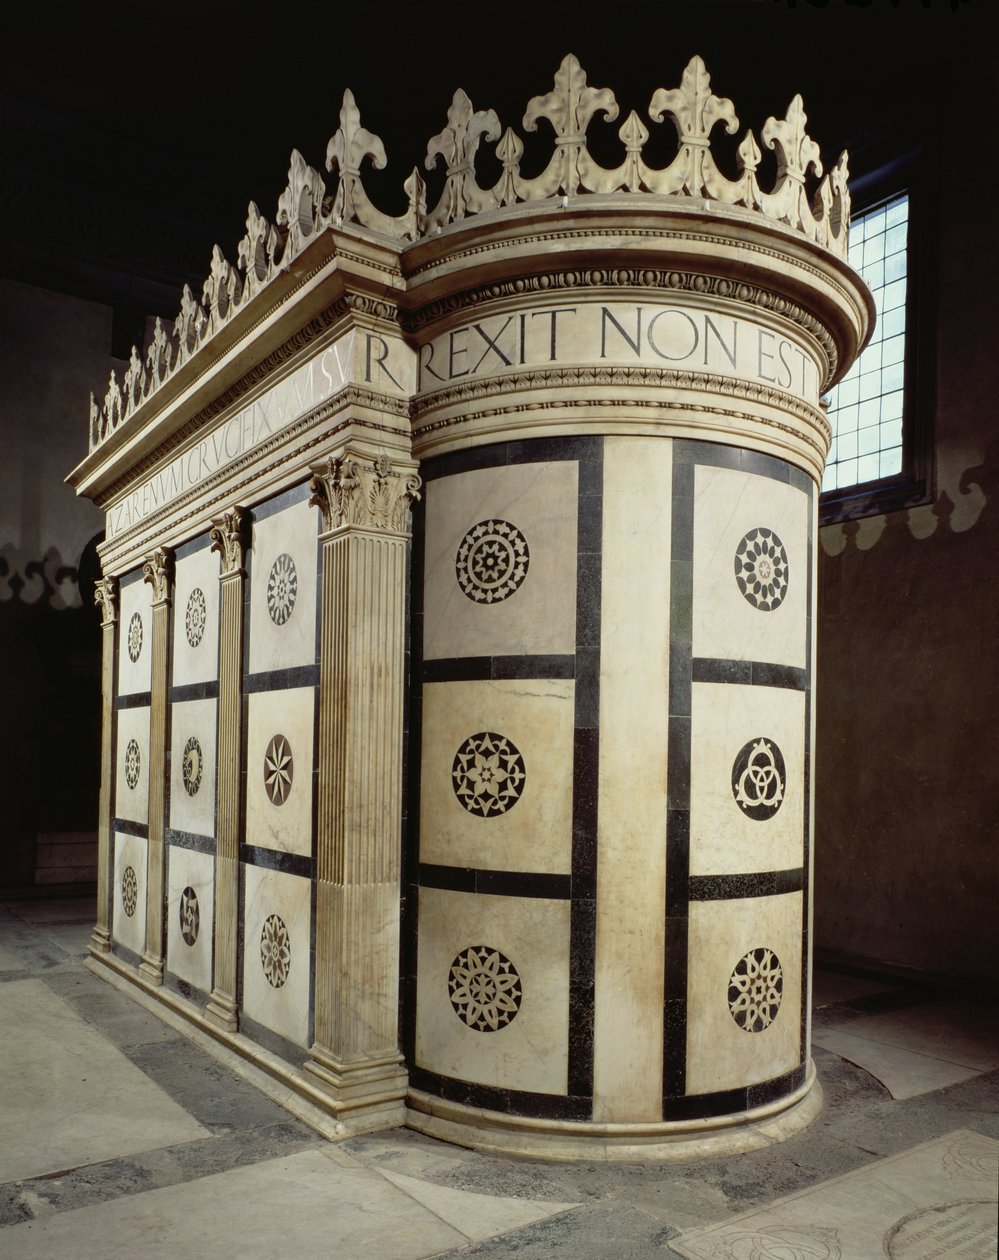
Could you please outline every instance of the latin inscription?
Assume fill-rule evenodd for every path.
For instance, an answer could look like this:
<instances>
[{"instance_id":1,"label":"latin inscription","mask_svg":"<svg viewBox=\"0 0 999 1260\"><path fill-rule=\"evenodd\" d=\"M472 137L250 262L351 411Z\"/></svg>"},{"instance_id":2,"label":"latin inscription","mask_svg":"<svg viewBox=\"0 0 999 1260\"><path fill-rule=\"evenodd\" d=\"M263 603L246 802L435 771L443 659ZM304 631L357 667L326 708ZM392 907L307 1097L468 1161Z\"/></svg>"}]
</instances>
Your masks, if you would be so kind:
<instances>
[{"instance_id":1,"label":"latin inscription","mask_svg":"<svg viewBox=\"0 0 999 1260\"><path fill-rule=\"evenodd\" d=\"M720 373L773 385L814 402L818 396L818 373L813 359L797 344L775 332L734 316L687 307L619 303L599 304L587 303L525 311L478 320L449 331L422 347L419 362L419 391L434 390L463 379L486 376L509 369L557 364L657 365Z\"/></svg>"}]
</instances>

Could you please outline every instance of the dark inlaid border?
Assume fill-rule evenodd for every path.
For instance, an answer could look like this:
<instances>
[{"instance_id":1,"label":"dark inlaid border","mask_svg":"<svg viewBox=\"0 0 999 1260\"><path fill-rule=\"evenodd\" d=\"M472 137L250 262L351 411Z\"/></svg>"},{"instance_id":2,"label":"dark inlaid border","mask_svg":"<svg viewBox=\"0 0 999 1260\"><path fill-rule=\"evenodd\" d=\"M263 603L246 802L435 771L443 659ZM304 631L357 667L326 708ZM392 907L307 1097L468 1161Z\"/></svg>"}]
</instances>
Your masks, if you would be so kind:
<instances>
[{"instance_id":1,"label":"dark inlaid border","mask_svg":"<svg viewBox=\"0 0 999 1260\"><path fill-rule=\"evenodd\" d=\"M216 838L167 827L165 831L165 841L167 846L194 851L214 856L216 851Z\"/></svg>"},{"instance_id":2,"label":"dark inlaid border","mask_svg":"<svg viewBox=\"0 0 999 1260\"><path fill-rule=\"evenodd\" d=\"M573 655L537 655L533 656L504 656L437 659L424 662L422 669L422 680L427 683L440 682L482 680L549 679L571 679L575 677L576 661Z\"/></svg>"},{"instance_id":3,"label":"dark inlaid border","mask_svg":"<svg viewBox=\"0 0 999 1260\"><path fill-rule=\"evenodd\" d=\"M149 830L148 823L134 821L114 816L111 820L111 830L142 839L148 839Z\"/></svg>"},{"instance_id":4,"label":"dark inlaid border","mask_svg":"<svg viewBox=\"0 0 999 1260\"><path fill-rule=\"evenodd\" d=\"M151 691L130 693L117 695L115 699L115 709L119 711L129 709L151 707Z\"/></svg>"},{"instance_id":5,"label":"dark inlaid border","mask_svg":"<svg viewBox=\"0 0 999 1260\"><path fill-rule=\"evenodd\" d=\"M746 1110L789 1094L804 1081L807 1014L809 856L811 672L814 484L805 472L770 456L729 446L677 439L673 444L668 781L663 1110L665 1120L698 1119ZM749 898L802 892L802 925L801 1064L791 1072L756 1086L699 1095L686 1094L688 949L689 905L693 902ZM765 662L692 657L694 470L697 465L731 468L794 486L808 499L806 665L804 669ZM784 688L802 692L805 700L803 866L789 870L690 876L689 864L690 818L691 714L692 683L701 682Z\"/></svg>"},{"instance_id":6,"label":"dark inlaid border","mask_svg":"<svg viewBox=\"0 0 999 1260\"><path fill-rule=\"evenodd\" d=\"M282 873L312 879L315 871L315 861L313 857L241 843L239 849L239 863Z\"/></svg>"},{"instance_id":7,"label":"dark inlaid border","mask_svg":"<svg viewBox=\"0 0 999 1260\"><path fill-rule=\"evenodd\" d=\"M570 899L572 880L569 874L525 872L457 867L425 863L419 865L419 886L472 893L537 898Z\"/></svg>"},{"instance_id":8,"label":"dark inlaid border","mask_svg":"<svg viewBox=\"0 0 999 1260\"><path fill-rule=\"evenodd\" d=\"M243 675L243 689L244 695L262 692L267 692L319 685L319 664L315 664L298 666ZM317 612L317 619L321 614L321 607Z\"/></svg>"},{"instance_id":9,"label":"dark inlaid border","mask_svg":"<svg viewBox=\"0 0 999 1260\"><path fill-rule=\"evenodd\" d=\"M413 1065L409 1070L410 1086L448 1101L508 1114L568 1120L589 1120L592 1112L592 1102L590 1098L541 1093L483 1085L431 1072Z\"/></svg>"},{"instance_id":10,"label":"dark inlaid border","mask_svg":"<svg viewBox=\"0 0 999 1260\"><path fill-rule=\"evenodd\" d=\"M219 682L217 677L211 680L173 686L169 691L169 700L171 704L208 699L218 699L219 693Z\"/></svg>"}]
</instances>

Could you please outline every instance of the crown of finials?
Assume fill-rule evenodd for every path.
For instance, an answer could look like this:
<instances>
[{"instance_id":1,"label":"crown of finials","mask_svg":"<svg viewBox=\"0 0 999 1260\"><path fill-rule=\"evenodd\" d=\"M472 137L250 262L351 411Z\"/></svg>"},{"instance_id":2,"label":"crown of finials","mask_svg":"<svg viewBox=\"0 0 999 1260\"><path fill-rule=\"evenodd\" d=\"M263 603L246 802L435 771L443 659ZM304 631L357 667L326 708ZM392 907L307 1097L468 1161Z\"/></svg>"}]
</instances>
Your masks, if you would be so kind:
<instances>
[{"instance_id":1,"label":"crown of finials","mask_svg":"<svg viewBox=\"0 0 999 1260\"><path fill-rule=\"evenodd\" d=\"M748 129L737 147L737 177L731 180L715 165L709 138L718 123L732 136L740 127L731 100L714 96L703 60L695 56L684 70L679 88L655 90L647 111L652 123L674 122L679 142L675 158L662 170L648 166L641 155L651 132L634 109L618 131L626 153L619 167L605 169L588 152L586 132L595 114L614 122L620 111L611 89L591 87L577 59L569 54L558 69L552 90L529 101L522 124L526 131L536 131L540 118L549 121L554 133L555 152L544 171L530 178L520 172L524 144L513 128L502 129L494 110L475 110L465 91L456 90L442 131L429 140L425 165L431 171L443 159L447 172L441 197L432 211L426 209L426 184L416 167L404 183L409 208L396 218L375 208L362 185L361 167L367 158L377 170L387 165L383 141L363 127L352 93L345 91L337 130L327 145L326 168L339 176L334 191L296 149L292 153L287 186L279 199L275 224L268 221L251 201L235 267L215 245L200 303L186 284L171 334L158 318L144 358L134 346L121 383L113 371L102 405L90 399L90 450L94 450L300 253L324 229L353 223L404 243L419 240L469 216L521 203L553 201L560 197L618 193L698 198L723 206L743 207L794 229L843 258L847 257L849 210L847 155L844 151L810 200L805 176L823 176L818 146L807 134L802 98L795 95L784 119L768 118L761 131L762 144L776 153L777 175L772 191L763 191L755 177L763 154ZM475 157L482 141L494 143L502 172L494 187L482 188L477 181Z\"/></svg>"}]
</instances>

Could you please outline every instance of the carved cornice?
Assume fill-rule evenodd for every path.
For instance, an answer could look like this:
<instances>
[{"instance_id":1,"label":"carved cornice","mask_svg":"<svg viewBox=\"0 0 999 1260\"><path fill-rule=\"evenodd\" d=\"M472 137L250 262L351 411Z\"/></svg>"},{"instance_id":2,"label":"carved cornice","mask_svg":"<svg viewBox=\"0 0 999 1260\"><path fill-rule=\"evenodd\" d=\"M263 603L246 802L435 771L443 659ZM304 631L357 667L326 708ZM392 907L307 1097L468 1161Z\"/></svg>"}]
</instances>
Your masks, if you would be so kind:
<instances>
[{"instance_id":1,"label":"carved cornice","mask_svg":"<svg viewBox=\"0 0 999 1260\"><path fill-rule=\"evenodd\" d=\"M214 520L210 532L211 550L220 552L220 577L224 579L228 577L242 575L245 543L244 530L244 510L237 506L232 508Z\"/></svg>"},{"instance_id":2,"label":"carved cornice","mask_svg":"<svg viewBox=\"0 0 999 1260\"><path fill-rule=\"evenodd\" d=\"M410 505L420 498L421 481L412 468L395 469L384 452L368 464L350 456L331 457L323 463L312 468L313 476L309 484L313 493L309 503L318 507L322 514L324 534L345 526L405 533Z\"/></svg>"},{"instance_id":3,"label":"carved cornice","mask_svg":"<svg viewBox=\"0 0 999 1260\"><path fill-rule=\"evenodd\" d=\"M101 608L102 626L111 626L117 621L118 613L118 580L112 576L99 578L95 583L94 602Z\"/></svg>"},{"instance_id":4,"label":"carved cornice","mask_svg":"<svg viewBox=\"0 0 999 1260\"><path fill-rule=\"evenodd\" d=\"M168 602L173 571L173 557L172 550L161 547L154 550L143 563L144 582L150 583L152 590L151 602L154 607Z\"/></svg>"},{"instance_id":5,"label":"carved cornice","mask_svg":"<svg viewBox=\"0 0 999 1260\"><path fill-rule=\"evenodd\" d=\"M134 348L121 384L113 373L102 403L90 399L90 450L96 449L172 376L295 261L321 233L355 223L397 243L399 249L474 215L521 203L537 203L556 212L565 198L625 194L641 197L700 199L705 209L739 207L765 221L782 224L845 260L850 209L845 152L823 180L818 147L807 134L801 96L794 96L784 119L768 118L760 133L763 147L775 151L777 172L774 188L765 191L756 180L762 149L748 130L737 147L735 179L725 176L711 153L712 136L719 123L731 135L740 127L732 102L714 95L707 70L699 57L691 59L677 88L655 90L645 114L654 126L672 121L679 141L675 157L664 169L650 167L642 157L651 131L633 109L619 130L625 158L618 167L605 168L588 152L586 131L593 117L616 120L620 107L611 89L591 87L577 59L565 56L549 92L530 99L521 123L525 131L536 131L540 120L552 128L553 154L543 173L529 179L520 172L524 143L512 128L503 128L494 110L476 110L463 90L454 94L444 127L428 144L425 166L431 170L442 158L446 167L443 191L435 208L427 210L425 181L415 168L404 184L409 206L398 218L376 209L363 186L360 167L369 160L377 170L387 165L383 141L363 127L353 94L344 93L339 127L327 146L326 165L338 181L330 192L321 174L295 149L273 225L251 202L234 267L215 246L200 302L186 285L171 333L159 322L144 359ZM492 143L503 170L495 186L481 188L474 163L481 142ZM368 298L374 318L392 318L393 305Z\"/></svg>"}]
</instances>

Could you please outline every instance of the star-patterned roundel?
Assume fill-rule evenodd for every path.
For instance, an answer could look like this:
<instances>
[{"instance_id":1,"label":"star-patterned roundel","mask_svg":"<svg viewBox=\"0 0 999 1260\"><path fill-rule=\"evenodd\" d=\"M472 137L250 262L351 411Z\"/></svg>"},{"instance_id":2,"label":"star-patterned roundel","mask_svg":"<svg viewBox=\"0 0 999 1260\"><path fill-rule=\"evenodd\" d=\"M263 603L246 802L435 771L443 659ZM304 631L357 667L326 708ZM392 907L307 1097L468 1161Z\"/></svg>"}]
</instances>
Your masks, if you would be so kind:
<instances>
[{"instance_id":1,"label":"star-patterned roundel","mask_svg":"<svg viewBox=\"0 0 999 1260\"><path fill-rule=\"evenodd\" d=\"M200 587L195 587L191 592L188 600L185 615L185 631L189 645L193 648L199 646L203 638L206 625L206 601L204 593Z\"/></svg>"},{"instance_id":2,"label":"star-patterned roundel","mask_svg":"<svg viewBox=\"0 0 999 1260\"><path fill-rule=\"evenodd\" d=\"M489 818L505 813L520 799L526 780L526 770L523 756L510 739L496 732L484 731L471 736L463 742L455 755L452 767L452 786L457 799L468 812L483 818Z\"/></svg>"},{"instance_id":3,"label":"star-patterned roundel","mask_svg":"<svg viewBox=\"0 0 999 1260\"><path fill-rule=\"evenodd\" d=\"M462 592L473 602L489 604L502 601L513 595L523 583L527 575L530 559L528 544L522 532L510 522L499 519L491 519L477 523L465 534L459 546L455 561L457 579Z\"/></svg>"},{"instance_id":4,"label":"star-patterned roundel","mask_svg":"<svg viewBox=\"0 0 999 1260\"><path fill-rule=\"evenodd\" d=\"M783 976L780 962L776 954L769 948L759 947L746 954L736 965L729 981L728 1002L731 1016L742 1030L751 1033L762 1032L772 1024L776 1018L781 1004L783 989Z\"/></svg>"},{"instance_id":5,"label":"star-patterned roundel","mask_svg":"<svg viewBox=\"0 0 999 1260\"><path fill-rule=\"evenodd\" d=\"M182 774L184 786L189 796L195 796L201 784L203 768L203 758L201 746L196 736L191 736L185 744L182 761Z\"/></svg>"},{"instance_id":6,"label":"star-patterned roundel","mask_svg":"<svg viewBox=\"0 0 999 1260\"><path fill-rule=\"evenodd\" d=\"M513 963L501 952L489 946L470 946L456 956L451 965L448 982L449 995L452 1006L458 1016L468 1027L480 1032L495 1032L509 1025L519 1012L524 994L520 977Z\"/></svg>"},{"instance_id":7,"label":"star-patterned roundel","mask_svg":"<svg viewBox=\"0 0 999 1260\"><path fill-rule=\"evenodd\" d=\"M141 652L143 641L143 629L142 618L138 612L134 612L130 620L127 635L127 649L130 660L134 663L138 661Z\"/></svg>"},{"instance_id":8,"label":"star-patterned roundel","mask_svg":"<svg viewBox=\"0 0 999 1260\"><path fill-rule=\"evenodd\" d=\"M267 795L273 804L279 806L285 802L290 792L293 780L294 763L289 741L282 734L276 734L271 739L266 749L264 761L264 782Z\"/></svg>"},{"instance_id":9,"label":"star-patterned roundel","mask_svg":"<svg viewBox=\"0 0 999 1260\"><path fill-rule=\"evenodd\" d=\"M291 616L297 599L298 580L296 567L293 559L288 553L281 553L273 563L269 574L266 591L267 606L269 615L274 624L280 626L285 624Z\"/></svg>"},{"instance_id":10,"label":"star-patterned roundel","mask_svg":"<svg viewBox=\"0 0 999 1260\"><path fill-rule=\"evenodd\" d=\"M137 878L133 867L129 865L124 868L122 879L122 904L124 912L128 917L133 917L137 906L138 892Z\"/></svg>"},{"instance_id":11,"label":"star-patterned roundel","mask_svg":"<svg viewBox=\"0 0 999 1260\"><path fill-rule=\"evenodd\" d=\"M264 923L261 934L260 943L261 965L268 983L275 989L281 988L287 980L290 972L291 955L290 938L285 922L276 914L271 914Z\"/></svg>"},{"instance_id":12,"label":"star-patterned roundel","mask_svg":"<svg viewBox=\"0 0 999 1260\"><path fill-rule=\"evenodd\" d=\"M136 740L133 738L128 741L125 752L125 780L129 789L134 790L138 782L141 766L141 758L139 746Z\"/></svg>"},{"instance_id":13,"label":"star-patterned roundel","mask_svg":"<svg viewBox=\"0 0 999 1260\"><path fill-rule=\"evenodd\" d=\"M763 527L748 531L737 547L734 564L735 576L741 593L754 608L763 611L774 611L782 604L788 588L789 568L787 555L781 540L773 530Z\"/></svg>"}]
</instances>

